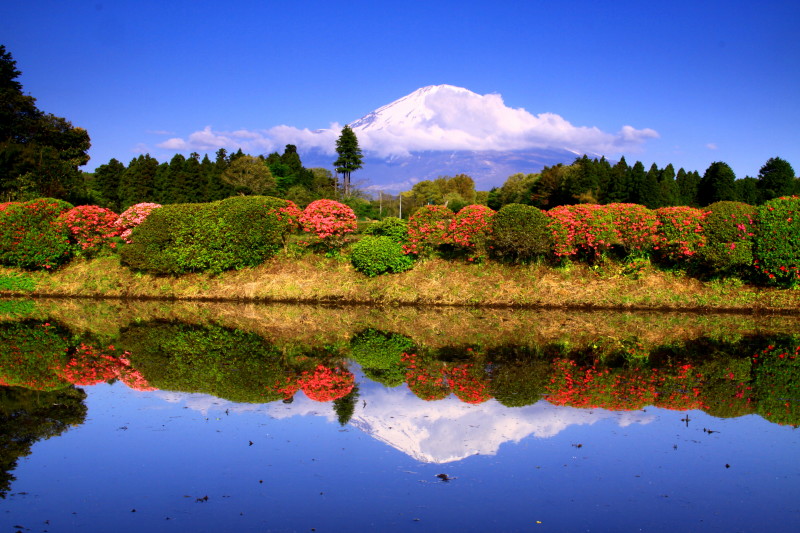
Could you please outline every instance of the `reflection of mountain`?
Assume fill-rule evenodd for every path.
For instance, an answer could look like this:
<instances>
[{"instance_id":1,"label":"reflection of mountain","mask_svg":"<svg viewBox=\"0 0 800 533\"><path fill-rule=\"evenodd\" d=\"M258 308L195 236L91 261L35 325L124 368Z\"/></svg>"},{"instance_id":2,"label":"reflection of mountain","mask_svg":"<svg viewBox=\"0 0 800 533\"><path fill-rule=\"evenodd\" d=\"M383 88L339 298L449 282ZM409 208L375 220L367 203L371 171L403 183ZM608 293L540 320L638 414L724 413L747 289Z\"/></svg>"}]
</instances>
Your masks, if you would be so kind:
<instances>
[{"instance_id":1,"label":"reflection of mountain","mask_svg":"<svg viewBox=\"0 0 800 533\"><path fill-rule=\"evenodd\" d=\"M545 438L554 436L570 426L590 424L606 419L614 419L622 426L634 423L649 423L653 417L642 412L613 412L600 409L590 410L554 406L544 401L522 408L507 408L494 401L476 405L466 404L453 397L435 402L426 402L416 398L405 386L387 389L376 383L362 382L359 400L351 425L421 462L442 463L457 461L476 454L495 455L503 442L519 442L529 436ZM293 404L273 403L261 406L232 404L204 394L158 393L171 402L185 401L190 408L205 412L209 410L251 411L263 409L272 418L283 419L306 415L325 416L333 423L336 418L331 405L312 401L301 394L296 395Z\"/></svg>"}]
</instances>

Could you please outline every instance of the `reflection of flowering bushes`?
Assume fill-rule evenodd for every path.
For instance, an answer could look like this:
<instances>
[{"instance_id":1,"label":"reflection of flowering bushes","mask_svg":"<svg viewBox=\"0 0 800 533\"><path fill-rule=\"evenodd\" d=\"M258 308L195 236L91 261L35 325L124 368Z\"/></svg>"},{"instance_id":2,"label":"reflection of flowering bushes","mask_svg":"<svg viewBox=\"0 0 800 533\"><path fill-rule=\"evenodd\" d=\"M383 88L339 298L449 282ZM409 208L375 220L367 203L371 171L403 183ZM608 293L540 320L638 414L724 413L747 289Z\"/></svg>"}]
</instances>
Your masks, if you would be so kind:
<instances>
[{"instance_id":1,"label":"reflection of flowering bushes","mask_svg":"<svg viewBox=\"0 0 800 533\"><path fill-rule=\"evenodd\" d=\"M410 390L419 398L428 401L440 400L446 398L451 392L450 387L445 375L446 367L444 363L436 361L435 362L427 361L416 354L403 353L401 359L407 368L406 375L406 382Z\"/></svg>"},{"instance_id":2,"label":"reflection of flowering bushes","mask_svg":"<svg viewBox=\"0 0 800 533\"><path fill-rule=\"evenodd\" d=\"M692 366L687 364L671 369L632 368L614 369L597 365L581 366L573 360L556 358L553 362L553 371L548 389L548 400L551 404L585 408L602 408L614 410L637 410L649 405L676 410L700 409L703 405L700 396L701 376L697 375Z\"/></svg>"},{"instance_id":3,"label":"reflection of flowering bushes","mask_svg":"<svg viewBox=\"0 0 800 533\"><path fill-rule=\"evenodd\" d=\"M69 385L59 375L58 369L62 368L68 360L67 355L68 345L65 339L67 335L62 329L47 322L43 323L21 322L0 325L0 380L7 386L16 386L45 391L64 388Z\"/></svg>"},{"instance_id":4,"label":"reflection of flowering bushes","mask_svg":"<svg viewBox=\"0 0 800 533\"><path fill-rule=\"evenodd\" d=\"M108 346L105 351L97 348L97 347L81 343L77 348L74 355L58 372L61 378L70 383L79 386L85 386L94 385L118 379L132 389L142 391L158 390L151 387L139 371L132 368L128 357L130 352L124 352L119 355L112 355L115 351L114 346Z\"/></svg>"},{"instance_id":5,"label":"reflection of flowering bushes","mask_svg":"<svg viewBox=\"0 0 800 533\"><path fill-rule=\"evenodd\" d=\"M315 401L326 402L336 400L345 396L351 392L355 384L355 379L353 374L344 368L337 367L331 368L320 364L312 371L306 371L302 372L298 380L301 389L305 393L307 397Z\"/></svg>"},{"instance_id":6,"label":"reflection of flowering bushes","mask_svg":"<svg viewBox=\"0 0 800 533\"><path fill-rule=\"evenodd\" d=\"M800 347L794 342L789 342L770 346L753 356L755 368L755 388L758 399L758 413L768 420L777 423L795 425L800 424Z\"/></svg>"},{"instance_id":7,"label":"reflection of flowering bushes","mask_svg":"<svg viewBox=\"0 0 800 533\"><path fill-rule=\"evenodd\" d=\"M482 366L474 363L467 363L450 368L447 373L449 384L455 396L464 402L474 404L480 404L492 398L490 391L489 377Z\"/></svg>"}]
</instances>

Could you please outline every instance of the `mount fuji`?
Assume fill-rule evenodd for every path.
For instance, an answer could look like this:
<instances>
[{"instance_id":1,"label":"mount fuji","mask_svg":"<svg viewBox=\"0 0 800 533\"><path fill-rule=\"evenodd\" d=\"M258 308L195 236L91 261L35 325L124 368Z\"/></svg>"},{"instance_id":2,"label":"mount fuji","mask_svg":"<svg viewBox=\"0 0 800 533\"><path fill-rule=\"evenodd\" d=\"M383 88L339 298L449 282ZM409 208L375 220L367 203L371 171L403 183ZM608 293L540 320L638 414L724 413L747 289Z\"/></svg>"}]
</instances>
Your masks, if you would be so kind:
<instances>
[{"instance_id":1,"label":"mount fuji","mask_svg":"<svg viewBox=\"0 0 800 533\"><path fill-rule=\"evenodd\" d=\"M638 130L626 125L616 134L605 133L596 128L574 126L558 115L550 113L534 115L521 108L508 108L498 94L479 95L467 89L450 85L436 85L421 88L350 123L364 153L364 167L353 178L362 188L393 191L408 190L415 182L464 173L474 178L479 191L501 185L510 175L518 172L531 173L559 163L569 163L584 154L599 158L602 153L617 153L658 135L652 130Z\"/></svg>"},{"instance_id":2,"label":"mount fuji","mask_svg":"<svg viewBox=\"0 0 800 533\"><path fill-rule=\"evenodd\" d=\"M365 190L395 192L410 189L415 182L464 173L475 179L477 190L486 190L502 184L510 174L538 172L545 166L571 162L581 155L614 157L626 152L637 151L646 140L659 137L655 130L624 125L615 133L605 132L596 127L576 126L557 114L549 112L533 114L522 108L508 108L499 94L480 95L467 89L450 85L434 85L421 88L350 123L364 154L363 168L353 175L354 184ZM296 145L304 166L331 168L335 156L335 142L341 131L341 125L334 123L328 128L312 130L283 125L259 130L215 131L210 125L183 138L171 138L158 145L161 149L204 152L223 148L234 151L240 148L247 153L267 153L280 150L287 144Z\"/></svg>"}]
</instances>

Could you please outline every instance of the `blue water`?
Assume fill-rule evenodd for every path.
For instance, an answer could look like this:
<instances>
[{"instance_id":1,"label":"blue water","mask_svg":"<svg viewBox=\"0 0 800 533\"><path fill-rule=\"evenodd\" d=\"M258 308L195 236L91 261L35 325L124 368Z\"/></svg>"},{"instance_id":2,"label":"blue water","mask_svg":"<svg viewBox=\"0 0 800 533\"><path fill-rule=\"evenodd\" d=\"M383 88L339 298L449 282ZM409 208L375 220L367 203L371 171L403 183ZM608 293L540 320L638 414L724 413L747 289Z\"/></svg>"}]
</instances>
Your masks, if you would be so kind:
<instances>
[{"instance_id":1,"label":"blue water","mask_svg":"<svg viewBox=\"0 0 800 533\"><path fill-rule=\"evenodd\" d=\"M627 413L559 407L543 402L520 408L506 408L493 400L473 406L452 398L430 403L417 399L404 385L393 389L359 378L361 388L355 415L345 427L339 425L331 404L314 402L297 393L294 403L238 404L204 395L160 391L136 392L119 383L86 387L88 412L85 423L50 439L37 442L13 472L16 477L6 499L0 501L0 531L97 532L338 531L655 531L794 532L800 530L800 430L771 423L755 415L721 420L699 411L681 412L652 408Z\"/></svg>"}]
</instances>

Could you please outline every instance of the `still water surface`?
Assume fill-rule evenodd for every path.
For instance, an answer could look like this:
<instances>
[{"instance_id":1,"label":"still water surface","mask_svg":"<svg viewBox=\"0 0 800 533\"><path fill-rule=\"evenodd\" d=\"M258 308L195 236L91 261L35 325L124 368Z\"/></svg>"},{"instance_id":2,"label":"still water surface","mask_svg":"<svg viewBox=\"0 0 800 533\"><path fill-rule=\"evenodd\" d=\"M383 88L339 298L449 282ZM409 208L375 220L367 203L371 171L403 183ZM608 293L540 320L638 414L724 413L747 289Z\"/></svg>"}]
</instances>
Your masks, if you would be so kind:
<instances>
[{"instance_id":1,"label":"still water surface","mask_svg":"<svg viewBox=\"0 0 800 533\"><path fill-rule=\"evenodd\" d=\"M741 391L766 384L750 354L728 354L717 364L721 376L730 376L730 395L742 404L708 407L712 396L724 396L711 368L696 360L665 363L642 374L642 357L602 368L584 356L572 358L583 387L566 386L550 351L537 356L546 369L538 400L510 401L498 384L504 368L502 353L457 339L435 348L413 340L415 353L427 352L424 372L411 371L425 365L404 358L409 383L389 383L385 375L358 364L370 361L362 336L349 336L350 355L357 358L313 359L308 347L287 357L284 345L281 366L262 374L236 352L234 344L256 349L230 328L138 322L121 334L106 331L103 343L74 325L65 339L75 357L91 336L104 347L110 337L141 351L127 353L126 360L144 380L110 379L93 385L75 385L57 391L2 386L4 407L0 436L4 445L21 444L13 438L29 435L29 454L21 453L15 465L4 462L12 479L0 505L1 531L797 531L800 526L800 431L793 425L797 398L780 398L771 404L787 406L778 416L759 407L768 401L754 391L751 398ZM353 375L348 411L337 401L320 401L320 391L263 382L259 387L283 391L284 399L236 401L192 390L191 387L154 387L155 383L196 383L199 390L218 379L235 380L240 367L251 375L283 376L292 364L311 369L320 362ZM483 392L473 380L471 390L443 395L419 380L444 368L452 379L457 368L480 368L490 380ZM56 323L22 316L32 333L21 333L18 316L6 341L4 382L9 382L16 374L8 368L24 339L33 339L22 347L55 341L41 335L41 325ZM195 372L202 365L182 351L177 339L196 346L205 360L228 349L232 365ZM22 425L52 423L55 428L33 439ZM247 381L228 396L240 400L252 392ZM45 414L31 408L38 400L49 408L63 410ZM469 358L453 357L454 345L464 352L484 352ZM173 366L156 369L152 358L160 357ZM695 381L685 381L683 366L690 364ZM655 343L637 346L655 358ZM328 351L348 352L325 338ZM511 368L523 372L518 349ZM656 385L652 404L640 404ZM284 337L267 339L271 351ZM740 376L745 363L752 381ZM667 391L667 381L684 388ZM800 375L784 380L796 384Z\"/></svg>"}]
</instances>

